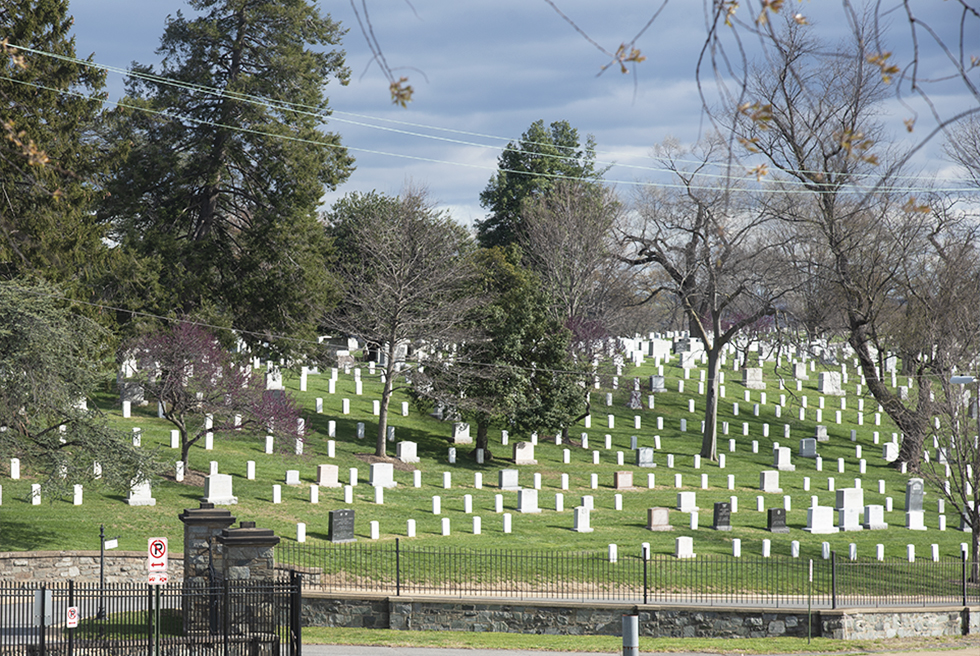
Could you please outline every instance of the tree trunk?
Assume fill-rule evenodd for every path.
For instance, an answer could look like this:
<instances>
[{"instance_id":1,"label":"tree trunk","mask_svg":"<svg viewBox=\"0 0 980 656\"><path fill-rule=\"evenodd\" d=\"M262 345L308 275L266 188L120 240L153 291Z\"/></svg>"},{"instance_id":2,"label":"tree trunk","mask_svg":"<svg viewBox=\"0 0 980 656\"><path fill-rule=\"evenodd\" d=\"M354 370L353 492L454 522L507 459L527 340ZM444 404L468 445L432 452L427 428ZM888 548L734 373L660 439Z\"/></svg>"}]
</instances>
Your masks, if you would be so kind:
<instances>
[{"instance_id":1,"label":"tree trunk","mask_svg":"<svg viewBox=\"0 0 980 656\"><path fill-rule=\"evenodd\" d=\"M707 374L707 382L705 400L705 421L700 456L711 461L717 461L717 435L718 379L720 356L719 358L720 349L716 346L706 351L708 357Z\"/></svg>"},{"instance_id":2,"label":"tree trunk","mask_svg":"<svg viewBox=\"0 0 980 656\"><path fill-rule=\"evenodd\" d=\"M484 457L485 462L493 458L488 446L489 424L490 424L489 417L481 415L476 419L477 429L475 444L474 457L477 449L483 449Z\"/></svg>"},{"instance_id":3,"label":"tree trunk","mask_svg":"<svg viewBox=\"0 0 980 656\"><path fill-rule=\"evenodd\" d=\"M380 403L378 431L375 455L379 457L387 457L386 448L388 408L393 389L393 383L395 372L395 359L396 341L390 340L387 349L387 363L383 370L385 377Z\"/></svg>"},{"instance_id":4,"label":"tree trunk","mask_svg":"<svg viewBox=\"0 0 980 656\"><path fill-rule=\"evenodd\" d=\"M918 402L915 409L910 409L893 393L887 387L879 377L877 368L868 348L868 339L863 325L857 325L852 317L849 341L857 356L869 390L875 399L903 433L903 437L896 466L902 462L906 462L909 472L919 472L923 454L923 446L929 430L928 424L932 404L928 401L929 381L923 376L918 376L916 380L918 395Z\"/></svg>"}]
</instances>

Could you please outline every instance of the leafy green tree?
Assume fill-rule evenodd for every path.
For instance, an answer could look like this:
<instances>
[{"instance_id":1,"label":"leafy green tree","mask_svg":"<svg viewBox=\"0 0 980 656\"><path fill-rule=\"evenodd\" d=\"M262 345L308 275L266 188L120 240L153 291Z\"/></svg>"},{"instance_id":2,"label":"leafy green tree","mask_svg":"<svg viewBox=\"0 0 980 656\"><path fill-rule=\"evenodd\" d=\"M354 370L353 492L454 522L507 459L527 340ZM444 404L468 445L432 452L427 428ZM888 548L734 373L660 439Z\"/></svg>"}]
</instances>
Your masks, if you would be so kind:
<instances>
[{"instance_id":1,"label":"leafy green tree","mask_svg":"<svg viewBox=\"0 0 980 656\"><path fill-rule=\"evenodd\" d=\"M397 380L413 374L417 365L404 357L408 348L423 348L429 354L464 337L462 318L477 299L465 291L472 272L468 262L470 240L465 230L446 213L434 210L422 192L410 191L396 199L375 193L351 195L339 202L334 213L327 217L328 229L339 241L339 256L334 270L343 287L343 301L323 319L328 328L362 339L369 350L380 353L382 389L376 447L376 456L386 456L388 405Z\"/></svg>"},{"instance_id":2,"label":"leafy green tree","mask_svg":"<svg viewBox=\"0 0 980 656\"><path fill-rule=\"evenodd\" d=\"M503 246L518 242L524 226L522 215L523 204L528 200L545 194L557 179L568 178L598 181L602 174L594 169L594 142L591 136L587 138L584 146L580 145L578 131L565 121L554 122L548 127L540 120L532 124L517 144L509 143L498 159L498 170L480 196L481 206L491 212L486 218L477 222L477 234L480 245L484 247Z\"/></svg>"},{"instance_id":3,"label":"leafy green tree","mask_svg":"<svg viewBox=\"0 0 980 656\"><path fill-rule=\"evenodd\" d=\"M325 263L331 251L315 215L323 192L346 180L353 164L338 136L319 127L329 112L324 86L329 78L348 79L342 51L334 49L344 31L307 0L189 0L196 17L170 17L157 52L164 58L160 70L139 64L132 69L123 106L114 116L114 142L122 144L127 160L110 184L110 193L101 213L123 245L154 261L166 294L156 301L161 311L197 316L238 330L251 344L283 349L288 345L274 340L277 334L312 337L317 318L334 295Z\"/></svg>"},{"instance_id":4,"label":"leafy green tree","mask_svg":"<svg viewBox=\"0 0 980 656\"><path fill-rule=\"evenodd\" d=\"M583 382L590 375L578 368L569 354L570 332L550 314L547 295L542 291L537 275L523 266L520 247L513 245L506 248L482 249L475 254L475 265L478 273L473 294L489 300L476 307L465 319L474 329L474 336L461 345L455 359L428 363L417 377L414 394L418 397L434 400L452 408L477 426L475 448L483 449L487 458L492 457L488 444L489 428L496 424L520 432L561 430L563 434L585 406L585 389Z\"/></svg>"},{"instance_id":5,"label":"leafy green tree","mask_svg":"<svg viewBox=\"0 0 980 656\"><path fill-rule=\"evenodd\" d=\"M48 284L30 284L15 280L0 282L0 391L0 458L19 458L25 471L45 476L44 486L54 495L67 493L73 484L94 482L98 475L92 463L101 464L101 483L115 489L126 490L134 478L151 475L159 466L149 450L132 447L131 437L108 426L106 418L87 398L93 389L105 380L113 363L111 336L94 322L75 313L60 300L62 293Z\"/></svg>"},{"instance_id":6,"label":"leafy green tree","mask_svg":"<svg viewBox=\"0 0 980 656\"><path fill-rule=\"evenodd\" d=\"M0 11L0 31L5 39L0 57L0 275L4 280L28 275L59 283L64 293L81 296L96 277L108 251L101 240L105 233L91 213L106 164L97 136L103 99L104 72L74 60L76 55L67 0L26 0L5 4ZM33 54L24 49L43 51L51 55Z\"/></svg>"}]
</instances>

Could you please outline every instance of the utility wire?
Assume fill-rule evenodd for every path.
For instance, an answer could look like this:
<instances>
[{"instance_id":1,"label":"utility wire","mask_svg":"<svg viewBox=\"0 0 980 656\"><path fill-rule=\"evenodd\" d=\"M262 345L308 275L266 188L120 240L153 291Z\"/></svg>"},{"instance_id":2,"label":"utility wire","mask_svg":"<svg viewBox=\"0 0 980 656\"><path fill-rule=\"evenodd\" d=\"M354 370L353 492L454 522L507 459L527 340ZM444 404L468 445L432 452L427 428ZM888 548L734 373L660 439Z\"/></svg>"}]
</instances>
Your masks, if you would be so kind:
<instances>
[{"instance_id":1,"label":"utility wire","mask_svg":"<svg viewBox=\"0 0 980 656\"><path fill-rule=\"evenodd\" d=\"M507 141L508 145L502 148L503 152L519 150L509 146L516 141L492 135L368 116L334 110L323 112L312 106L223 90L213 87L182 82L164 76L129 70L27 47L11 45L27 52L171 87L218 97L226 97L283 112L287 111L314 117L325 122L329 117L334 121L364 128L469 147L502 149L496 145L438 136L372 124L364 120L387 122L414 128L432 130L497 141ZM811 189L803 188L804 182L792 180L705 173L698 173L696 177L741 182L758 182L767 186L765 193L814 193ZM593 178L532 173L482 165L409 155L355 147L346 147L352 151L426 162L548 177L557 177L592 182ZM973 187L912 187L890 186L877 188L881 191L899 191L905 193L953 192L960 193L973 191ZM646 186L711 190L717 187L707 185L689 186L678 184L645 182L633 180L605 180L605 182L630 186ZM611 160L595 160L595 164L646 172L674 174L670 168L619 163ZM854 183L820 193L838 193L846 189L857 190L862 193L868 189ZM561 161L579 162L578 157L538 153L533 154ZM875 180L879 178L873 174L853 173L848 178ZM571 148L533 142L516 140L520 145ZM896 180L921 180L923 176L897 175L890 178ZM236 130L243 129L187 118L199 123ZM74 93L70 91L21 82L59 93ZM676 159L679 164L706 164L693 160ZM150 110L132 107L119 102L105 101L115 105L146 111ZM159 111L175 120L181 120L181 116ZM792 174L810 174L810 171L787 171ZM346 119L339 115L352 116L362 120ZM19 82L10 78L1 78L10 81ZM76 93L85 98L95 98ZM723 165L708 162L713 166ZM768 185L779 185L775 189Z\"/></svg>"}]
</instances>

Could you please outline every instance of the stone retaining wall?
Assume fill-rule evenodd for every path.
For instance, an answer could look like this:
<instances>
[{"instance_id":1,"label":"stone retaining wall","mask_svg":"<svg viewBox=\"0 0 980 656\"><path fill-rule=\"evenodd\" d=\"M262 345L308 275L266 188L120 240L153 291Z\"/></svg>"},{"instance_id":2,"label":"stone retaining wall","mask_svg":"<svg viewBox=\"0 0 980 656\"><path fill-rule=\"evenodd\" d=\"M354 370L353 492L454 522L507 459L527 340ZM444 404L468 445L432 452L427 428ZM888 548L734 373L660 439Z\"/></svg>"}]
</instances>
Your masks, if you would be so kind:
<instances>
[{"instance_id":1,"label":"stone retaining wall","mask_svg":"<svg viewBox=\"0 0 980 656\"><path fill-rule=\"evenodd\" d=\"M0 552L0 580L12 581L53 582L72 580L79 582L100 582L100 551L39 551L34 552ZM146 558L146 552L112 550L105 553L105 583L147 582ZM183 579L183 554L170 554L168 560L168 572L171 579L178 580Z\"/></svg>"},{"instance_id":2,"label":"stone retaining wall","mask_svg":"<svg viewBox=\"0 0 980 656\"><path fill-rule=\"evenodd\" d=\"M405 630L478 631L542 634L589 635L621 635L623 614L638 614L640 635L652 637L697 637L728 638L781 636L806 638L808 631L806 610L767 611L744 608L635 606L629 605L558 602L510 602L481 599L447 600L436 597L392 597L364 595L346 595L304 592L302 618L303 626L382 628ZM812 635L841 639L873 639L908 636L948 636L980 633L980 607L952 607L929 609L846 609L813 611Z\"/></svg>"},{"instance_id":3,"label":"stone retaining wall","mask_svg":"<svg viewBox=\"0 0 980 656\"><path fill-rule=\"evenodd\" d=\"M893 609L877 610L871 609L867 610L821 611L822 635L830 638L855 640L887 638L953 636L980 633L980 608L953 607L936 609L917 609L913 612Z\"/></svg>"}]
</instances>

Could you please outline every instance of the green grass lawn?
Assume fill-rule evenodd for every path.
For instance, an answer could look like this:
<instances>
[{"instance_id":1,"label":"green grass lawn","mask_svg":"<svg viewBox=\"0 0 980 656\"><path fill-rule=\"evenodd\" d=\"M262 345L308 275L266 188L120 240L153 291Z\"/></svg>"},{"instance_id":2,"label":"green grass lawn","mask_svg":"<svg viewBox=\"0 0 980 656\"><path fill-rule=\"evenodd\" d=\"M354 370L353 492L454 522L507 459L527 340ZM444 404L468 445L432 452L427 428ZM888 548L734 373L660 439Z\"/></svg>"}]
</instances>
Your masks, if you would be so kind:
<instances>
[{"instance_id":1,"label":"green grass lawn","mask_svg":"<svg viewBox=\"0 0 980 656\"><path fill-rule=\"evenodd\" d=\"M743 556L760 555L762 539L771 539L773 556L789 556L791 540L801 541L802 558L819 558L822 541L846 556L849 543L856 543L859 556L873 557L876 543L884 544L886 558L905 558L907 544L915 544L918 558L928 558L931 543L938 543L942 557L957 557L968 536L957 530L959 519L947 511L948 530L939 532L935 491L926 495L926 532L904 529L904 494L907 478L880 458L882 446L873 442L874 430L886 442L896 429L883 414L880 427L873 424L877 404L868 396L864 401L864 425L857 426L856 375L844 387L850 394L841 425L834 422L840 399L827 396L823 416L831 441L818 445L824 471L816 471L814 461L793 457L797 472L780 474L782 494L763 494L759 489L759 472L772 468L772 446L775 441L796 453L800 438L813 436L819 399L814 372L799 393L792 379L781 392L771 363L766 367L767 401L754 416L753 407L761 398L757 390L746 403L739 373L726 366L726 392L719 409L719 422L728 422L729 435L720 435L718 451L726 455L726 468L706 462L694 470L694 455L700 450L703 397L697 394L699 371L692 371L688 380L674 362L665 367L668 392L656 394L655 407L638 411L626 408L633 376L641 377L644 389L655 368L652 361L623 373L618 390L592 390L592 427L574 426L570 432L571 444L556 445L554 435L541 435L535 451L538 464L520 466L520 484L530 487L534 473L541 473L540 515L516 514L517 493L497 490L498 470L509 467L512 444L529 436L511 434L509 446L501 446L500 430L490 433L494 459L478 466L462 446L455 466L447 462L451 425L411 409L408 417L400 416L404 392L394 395L389 416L398 440L417 441L423 487L414 489L411 471L395 470L396 488L385 491L385 505L377 505L363 456L373 453L376 422L371 401L380 397L380 383L363 368L364 394L355 396L353 376L341 374L334 394L328 394L329 371L309 376L308 391L299 393L299 376L286 376L286 384L302 405L309 437L302 455L265 455L263 436L216 436L213 452L196 445L190 453L190 469L207 474L210 461L218 461L219 472L232 474L239 504L229 508L236 517L273 530L285 541L295 541L297 522L305 522L310 540L326 540L328 511L344 507L342 489L320 489L318 505L310 504L309 485L315 482L317 464L338 464L344 484L351 466L360 471L353 501L358 541L369 541L369 521L379 521L382 542L401 537L403 545L469 547L476 549L603 550L614 542L623 554L638 553L642 542L650 543L653 554L671 554L677 536L692 535L697 554L730 554L732 539L741 539ZM99 524L105 524L107 537L119 536L120 549L145 550L147 536L168 536L172 552L182 551L182 526L176 516L185 508L197 508L203 488L158 477L153 484L155 507L129 507L121 493L86 488L83 506L73 506L70 499L44 499L39 507L27 502L32 477L29 471L19 482L8 479L6 462L0 464L3 503L0 507L0 551L99 549ZM894 510L884 516L890 529L813 537L803 530L811 495L817 495L821 505L834 505L835 493L828 490L828 477L833 477L838 489L863 481L865 504L885 504L886 495L894 498ZM158 449L172 462L179 453L169 448L171 425L156 418L156 405L134 409L133 418L123 419L114 386L108 382L96 399L121 429L143 428L143 448ZM692 532L688 515L671 511L672 533L646 531L646 508L657 506L676 507L675 474L681 474L683 489L697 491L701 529ZM756 498L762 494L767 508L783 505L783 495L790 496L789 534L770 534L766 529L766 513L756 511ZM572 532L572 509L586 493L595 497L591 535ZM713 502L738 498L731 533L710 530ZM654 446L654 434L662 438L655 469L634 468L630 436L636 435L641 446ZM615 510L614 472L632 469L636 488L622 492L623 510ZM303 486L282 488L282 504L272 504L272 484L283 484L288 469L299 469ZM503 493L505 511L513 514L513 534L504 535L501 516L494 512L494 495ZM463 512L465 494L472 495L473 511L482 518L482 535L472 535L472 518ZM336 456L327 459L327 423L336 420ZM861 445L867 472L860 475L854 449ZM416 519L418 537L406 539L406 520ZM441 496L443 515L432 515L432 495ZM256 462L256 481L246 480L246 461ZM564 493L564 513L554 512L555 493ZM441 536L441 518L450 518L452 535ZM806 418L801 422L798 413L803 395L809 400ZM367 438L356 439L356 422L365 422ZM341 398L351 399L351 414L341 415ZM452 489L443 489L443 472L452 473ZM780 419L774 413L782 394L787 398ZM589 450L578 447L583 431L589 434ZM483 489L474 489L474 474L483 473ZM560 490L562 472L569 476L569 490ZM571 464L562 464L564 448L571 449ZM317 398L323 398L323 414L313 412ZM657 478L654 490L646 487L649 472ZM845 458L845 473L837 472L837 458ZM600 464L592 465L592 450L600 451ZM598 474L598 489L589 487L592 473ZM615 429L607 428L607 415L615 416ZM606 392L613 393L613 406L605 406ZM603 448L606 434L612 437L612 449ZM682 417L688 421L688 432L679 431ZM640 415L642 428L634 429L634 415ZM729 452L729 438L736 439L736 452ZM667 454L674 455L674 468L667 468ZM708 488L701 490L701 474L707 475ZM617 452L624 453L625 465L617 465ZM735 489L728 490L728 475L734 476ZM790 438L783 437L784 424L790 424ZM689 412L688 399L695 399L695 413ZM885 494L878 493L878 480L884 480ZM742 436L742 422L748 422L748 436ZM752 453L751 441L758 440L758 453ZM804 477L810 477L810 491L804 490ZM663 429L656 429L657 417L663 417ZM857 430L857 442L851 442L850 430ZM682 379L686 393L676 392Z\"/></svg>"},{"instance_id":2,"label":"green grass lawn","mask_svg":"<svg viewBox=\"0 0 980 656\"><path fill-rule=\"evenodd\" d=\"M373 629L341 629L313 627L303 629L303 644L347 644L392 647L417 647L471 649L498 649L622 653L622 637L608 636L531 635L504 633L409 631ZM640 653L775 654L859 654L895 651L961 650L964 656L975 654L980 641L977 636L962 637L919 638L870 640L837 640L826 638L801 639L781 637L726 639L690 638L639 638Z\"/></svg>"}]
</instances>

